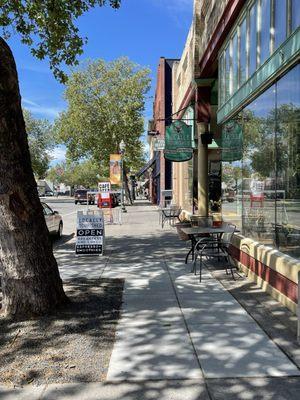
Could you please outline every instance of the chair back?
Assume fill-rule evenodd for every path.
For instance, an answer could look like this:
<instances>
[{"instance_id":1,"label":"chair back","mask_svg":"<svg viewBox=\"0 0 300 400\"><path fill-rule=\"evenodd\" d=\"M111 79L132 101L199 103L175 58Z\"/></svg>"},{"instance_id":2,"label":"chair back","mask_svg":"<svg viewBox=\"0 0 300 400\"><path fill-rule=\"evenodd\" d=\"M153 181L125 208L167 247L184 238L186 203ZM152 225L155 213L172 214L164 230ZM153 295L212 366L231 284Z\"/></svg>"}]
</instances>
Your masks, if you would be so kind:
<instances>
[{"instance_id":1,"label":"chair back","mask_svg":"<svg viewBox=\"0 0 300 400\"><path fill-rule=\"evenodd\" d=\"M170 207L170 216L175 217L179 217L179 214L180 216L182 210L181 207L179 207L175 205L174 205Z\"/></svg>"},{"instance_id":2,"label":"chair back","mask_svg":"<svg viewBox=\"0 0 300 400\"><path fill-rule=\"evenodd\" d=\"M229 223L225 222L227 223L222 224L226 226L226 232L224 232L221 239L223 244L228 245L228 247L231 243L232 238L234 233L236 230L236 225L232 224L233 223Z\"/></svg>"},{"instance_id":3,"label":"chair back","mask_svg":"<svg viewBox=\"0 0 300 400\"><path fill-rule=\"evenodd\" d=\"M202 216L194 215L190 217L192 227L211 227L213 224L213 217L211 216Z\"/></svg>"}]
</instances>

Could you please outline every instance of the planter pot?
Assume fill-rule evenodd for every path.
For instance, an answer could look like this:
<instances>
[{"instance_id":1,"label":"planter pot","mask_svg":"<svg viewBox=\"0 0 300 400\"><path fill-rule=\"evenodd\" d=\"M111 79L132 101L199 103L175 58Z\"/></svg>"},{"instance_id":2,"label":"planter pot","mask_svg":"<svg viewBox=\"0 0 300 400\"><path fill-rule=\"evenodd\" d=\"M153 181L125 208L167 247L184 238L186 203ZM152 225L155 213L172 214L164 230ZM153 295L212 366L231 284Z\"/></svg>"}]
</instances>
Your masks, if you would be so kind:
<instances>
[{"instance_id":1,"label":"planter pot","mask_svg":"<svg viewBox=\"0 0 300 400\"><path fill-rule=\"evenodd\" d=\"M178 235L180 239L181 240L185 241L189 240L189 236L184 233L181 228L187 227L191 227L191 223L189 222L178 222L180 223L176 223L175 226L177 230Z\"/></svg>"}]
</instances>

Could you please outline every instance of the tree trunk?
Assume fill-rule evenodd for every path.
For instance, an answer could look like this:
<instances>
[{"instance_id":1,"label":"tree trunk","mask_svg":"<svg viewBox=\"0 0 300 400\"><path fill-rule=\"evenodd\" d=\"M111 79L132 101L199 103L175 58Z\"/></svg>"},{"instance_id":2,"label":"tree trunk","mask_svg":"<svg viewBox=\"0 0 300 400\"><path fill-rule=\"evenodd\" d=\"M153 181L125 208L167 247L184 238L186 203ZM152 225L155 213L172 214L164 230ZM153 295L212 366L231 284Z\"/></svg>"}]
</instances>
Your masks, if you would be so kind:
<instances>
[{"instance_id":1,"label":"tree trunk","mask_svg":"<svg viewBox=\"0 0 300 400\"><path fill-rule=\"evenodd\" d=\"M12 53L5 41L0 37L0 266L2 263L2 290L3 294L2 311L5 316L21 318L44 314L66 301L56 261L53 255L52 248L41 205L38 195L37 188L32 169L26 131L22 111L16 67Z\"/></svg>"}]
</instances>

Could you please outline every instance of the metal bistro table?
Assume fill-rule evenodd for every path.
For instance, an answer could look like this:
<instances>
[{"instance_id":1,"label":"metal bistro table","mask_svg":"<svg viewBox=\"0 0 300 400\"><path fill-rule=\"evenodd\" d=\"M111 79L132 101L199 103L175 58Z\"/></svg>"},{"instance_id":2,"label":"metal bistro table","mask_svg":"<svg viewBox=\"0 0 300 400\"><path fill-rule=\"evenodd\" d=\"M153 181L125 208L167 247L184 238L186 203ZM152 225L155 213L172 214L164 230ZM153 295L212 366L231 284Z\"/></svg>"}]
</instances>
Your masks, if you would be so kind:
<instances>
[{"instance_id":1,"label":"metal bistro table","mask_svg":"<svg viewBox=\"0 0 300 400\"><path fill-rule=\"evenodd\" d=\"M188 252L186 256L185 262L187 265L188 258L190 254L192 254L192 258L194 261L194 252L195 246L200 237L205 237L207 234L207 237L216 237L218 243L224 233L227 233L232 232L232 227L226 224L225 225L223 224L224 225L213 227L191 227L181 228L182 232L189 236L189 237L191 241L191 248ZM237 230L235 230L235 232L240 232Z\"/></svg>"}]
</instances>

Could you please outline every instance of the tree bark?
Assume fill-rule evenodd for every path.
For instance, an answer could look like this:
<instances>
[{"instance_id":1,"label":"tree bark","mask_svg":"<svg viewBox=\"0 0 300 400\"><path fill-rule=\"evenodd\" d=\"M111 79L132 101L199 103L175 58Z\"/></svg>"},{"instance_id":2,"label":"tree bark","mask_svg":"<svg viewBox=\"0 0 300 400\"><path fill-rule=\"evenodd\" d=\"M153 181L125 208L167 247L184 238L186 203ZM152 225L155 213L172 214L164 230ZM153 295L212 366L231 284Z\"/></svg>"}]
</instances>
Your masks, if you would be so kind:
<instances>
[{"instance_id":1,"label":"tree bark","mask_svg":"<svg viewBox=\"0 0 300 400\"><path fill-rule=\"evenodd\" d=\"M22 111L17 72L12 52L6 42L0 37L0 267L2 263L2 290L3 294L2 311L5 316L23 318L44 314L68 300L64 293L56 261L53 255L52 248L41 205L38 195L37 188L32 169L26 131Z\"/></svg>"}]
</instances>

